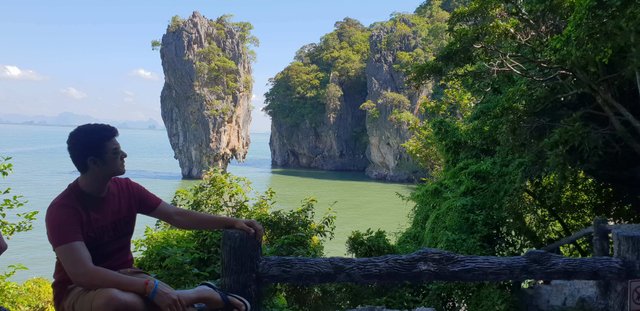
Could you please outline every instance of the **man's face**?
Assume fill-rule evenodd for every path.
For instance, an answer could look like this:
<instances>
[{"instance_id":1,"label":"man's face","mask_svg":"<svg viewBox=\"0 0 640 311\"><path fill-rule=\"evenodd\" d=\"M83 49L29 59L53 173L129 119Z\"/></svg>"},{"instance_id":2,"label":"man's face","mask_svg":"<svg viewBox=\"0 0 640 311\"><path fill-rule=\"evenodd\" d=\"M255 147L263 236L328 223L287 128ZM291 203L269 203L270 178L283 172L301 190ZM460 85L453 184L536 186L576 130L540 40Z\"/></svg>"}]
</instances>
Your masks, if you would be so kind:
<instances>
[{"instance_id":1,"label":"man's face","mask_svg":"<svg viewBox=\"0 0 640 311\"><path fill-rule=\"evenodd\" d=\"M101 168L105 170L106 173L115 176L119 176L125 174L125 163L124 159L128 156L121 148L117 140L114 138L105 144L105 154L101 158L102 166Z\"/></svg>"}]
</instances>

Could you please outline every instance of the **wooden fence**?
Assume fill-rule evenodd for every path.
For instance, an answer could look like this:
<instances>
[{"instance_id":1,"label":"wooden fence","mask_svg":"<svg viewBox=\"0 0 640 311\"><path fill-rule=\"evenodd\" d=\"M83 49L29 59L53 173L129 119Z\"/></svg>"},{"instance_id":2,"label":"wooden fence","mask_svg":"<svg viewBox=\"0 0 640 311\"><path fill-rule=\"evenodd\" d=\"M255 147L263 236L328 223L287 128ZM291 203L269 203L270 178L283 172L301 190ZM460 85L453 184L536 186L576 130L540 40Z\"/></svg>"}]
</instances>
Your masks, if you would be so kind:
<instances>
[{"instance_id":1,"label":"wooden fence","mask_svg":"<svg viewBox=\"0 0 640 311\"><path fill-rule=\"evenodd\" d=\"M627 294L627 280L640 278L640 225L607 225L605 219L596 219L593 225L540 250L532 250L522 256L506 257L484 256L466 256L436 249L427 248L408 255L391 255L368 258L345 258L341 257L319 258L289 257L261 257L261 244L241 231L228 230L224 232L222 244L222 286L225 290L242 295L250 301L254 310L260 310L261 290L265 284L282 283L305 285L344 282L362 284L401 282L423 283L433 281L461 281L465 282L543 280L600 280L599 289L601 296L606 297L611 310L626 310ZM581 258L570 258L548 252L593 234L593 257ZM614 257L610 255L609 236L610 232L614 243Z\"/></svg>"}]
</instances>

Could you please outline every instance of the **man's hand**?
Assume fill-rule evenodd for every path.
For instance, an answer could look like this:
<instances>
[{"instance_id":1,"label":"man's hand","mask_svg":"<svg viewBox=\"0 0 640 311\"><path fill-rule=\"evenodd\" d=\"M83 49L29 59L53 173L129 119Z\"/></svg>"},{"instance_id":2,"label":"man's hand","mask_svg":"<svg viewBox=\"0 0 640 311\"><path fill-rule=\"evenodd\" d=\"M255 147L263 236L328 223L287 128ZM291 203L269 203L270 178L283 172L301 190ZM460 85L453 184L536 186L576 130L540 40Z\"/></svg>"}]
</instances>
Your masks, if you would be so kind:
<instances>
[{"instance_id":1,"label":"man's hand","mask_svg":"<svg viewBox=\"0 0 640 311\"><path fill-rule=\"evenodd\" d=\"M261 224L254 220L241 219L237 219L237 221L234 225L234 228L237 229L244 231L253 236L259 241L262 241L262 238L264 234L264 230Z\"/></svg>"}]
</instances>

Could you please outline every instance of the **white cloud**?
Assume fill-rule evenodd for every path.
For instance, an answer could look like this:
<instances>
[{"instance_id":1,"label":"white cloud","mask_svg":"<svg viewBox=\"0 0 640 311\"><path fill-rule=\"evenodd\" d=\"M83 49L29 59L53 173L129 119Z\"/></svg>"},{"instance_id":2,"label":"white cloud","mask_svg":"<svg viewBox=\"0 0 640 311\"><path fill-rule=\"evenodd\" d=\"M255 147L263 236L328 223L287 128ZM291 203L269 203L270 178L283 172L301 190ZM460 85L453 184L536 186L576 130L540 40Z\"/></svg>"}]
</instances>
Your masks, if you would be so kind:
<instances>
[{"instance_id":1,"label":"white cloud","mask_svg":"<svg viewBox=\"0 0 640 311\"><path fill-rule=\"evenodd\" d=\"M148 80L159 80L159 76L158 75L154 73L141 68L134 70L130 73L130 75L142 78Z\"/></svg>"},{"instance_id":2,"label":"white cloud","mask_svg":"<svg viewBox=\"0 0 640 311\"><path fill-rule=\"evenodd\" d=\"M42 80L45 78L33 70L28 70L22 69L16 66L10 65L0 65L0 79L24 80L28 80L37 81Z\"/></svg>"},{"instance_id":3,"label":"white cloud","mask_svg":"<svg viewBox=\"0 0 640 311\"><path fill-rule=\"evenodd\" d=\"M74 99L79 100L87 97L87 94L72 87L66 87L68 88L61 89L60 92L69 97Z\"/></svg>"}]
</instances>

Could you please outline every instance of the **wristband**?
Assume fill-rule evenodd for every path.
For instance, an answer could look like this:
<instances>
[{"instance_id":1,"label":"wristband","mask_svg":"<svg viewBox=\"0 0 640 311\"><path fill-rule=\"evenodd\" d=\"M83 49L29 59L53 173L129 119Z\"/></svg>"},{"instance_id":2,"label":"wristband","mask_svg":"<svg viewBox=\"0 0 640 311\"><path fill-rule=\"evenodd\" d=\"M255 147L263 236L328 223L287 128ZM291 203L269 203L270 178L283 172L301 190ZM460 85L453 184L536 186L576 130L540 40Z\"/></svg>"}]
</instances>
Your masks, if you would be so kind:
<instances>
[{"instance_id":1,"label":"wristband","mask_svg":"<svg viewBox=\"0 0 640 311\"><path fill-rule=\"evenodd\" d=\"M148 295L149 300L153 301L157 293L157 290L159 282L157 279L154 279L154 286L149 296Z\"/></svg>"},{"instance_id":2,"label":"wristband","mask_svg":"<svg viewBox=\"0 0 640 311\"><path fill-rule=\"evenodd\" d=\"M147 279L145 281L144 287L143 294L146 298L148 296L148 292L147 289L150 281L151 280Z\"/></svg>"}]
</instances>

